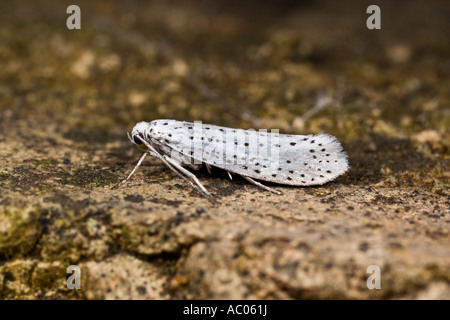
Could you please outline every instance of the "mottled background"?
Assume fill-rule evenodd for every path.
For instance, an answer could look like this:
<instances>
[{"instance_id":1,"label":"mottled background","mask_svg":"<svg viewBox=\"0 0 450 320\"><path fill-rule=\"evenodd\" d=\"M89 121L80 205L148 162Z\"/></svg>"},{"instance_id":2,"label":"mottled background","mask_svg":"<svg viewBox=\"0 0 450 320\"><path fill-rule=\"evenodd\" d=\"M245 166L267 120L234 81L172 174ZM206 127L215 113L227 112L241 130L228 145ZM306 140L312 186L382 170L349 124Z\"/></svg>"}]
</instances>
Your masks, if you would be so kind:
<instances>
[{"instance_id":1,"label":"mottled background","mask_svg":"<svg viewBox=\"0 0 450 320\"><path fill-rule=\"evenodd\" d=\"M450 7L447 1L226 1L4 1L0 2L0 299L123 299L134 298L159 299L254 299L340 298L345 299L450 299L450 89ZM221 203L214 205L191 188L156 159L148 159L127 186L111 189L132 169L141 153L125 136L137 121L159 119L196 120L230 127L279 129L284 133L310 134L323 131L338 137L349 156L350 172L323 186L303 188L277 186L284 195L270 194L237 177L232 181L220 170L197 172L198 177ZM366 29L366 9L371 3L381 6L381 30ZM82 30L66 29L66 8L72 4L80 5ZM81 290L69 290L66 286L66 268L74 263L81 268ZM381 290L368 290L366 269L369 265L381 267Z\"/></svg>"}]
</instances>

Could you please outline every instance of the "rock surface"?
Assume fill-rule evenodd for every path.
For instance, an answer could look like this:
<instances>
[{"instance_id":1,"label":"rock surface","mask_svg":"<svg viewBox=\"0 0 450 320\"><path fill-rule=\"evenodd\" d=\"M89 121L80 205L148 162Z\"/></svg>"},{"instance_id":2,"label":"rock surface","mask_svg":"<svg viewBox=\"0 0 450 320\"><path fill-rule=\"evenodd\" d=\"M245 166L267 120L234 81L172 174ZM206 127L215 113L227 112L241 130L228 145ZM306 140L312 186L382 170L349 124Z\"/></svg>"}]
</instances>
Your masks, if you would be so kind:
<instances>
[{"instance_id":1,"label":"rock surface","mask_svg":"<svg viewBox=\"0 0 450 320\"><path fill-rule=\"evenodd\" d=\"M366 29L366 5L359 1L342 3L327 1L299 5L288 0L280 2L236 1L123 2L103 1L77 1L82 13L82 30L66 29L66 4L47 1L19 6L13 1L2 1L0 12L0 191L0 299L304 299L402 299L450 299L450 90L449 6L444 1L409 1L408 7L381 1L382 30ZM157 160L148 158L129 183L118 189L112 189L133 167L141 152L125 138L136 122L160 118L194 121L243 128L278 128L281 132L303 134L325 132L338 136L349 156L350 171L329 184L310 188L276 187L284 192L281 196L265 192L237 177L230 181L225 173L215 169L211 177L206 170L195 173L220 203L211 204ZM81 271L81 290L68 290L66 268L77 264ZM381 268L381 290L369 290L366 284L371 264Z\"/></svg>"}]
</instances>

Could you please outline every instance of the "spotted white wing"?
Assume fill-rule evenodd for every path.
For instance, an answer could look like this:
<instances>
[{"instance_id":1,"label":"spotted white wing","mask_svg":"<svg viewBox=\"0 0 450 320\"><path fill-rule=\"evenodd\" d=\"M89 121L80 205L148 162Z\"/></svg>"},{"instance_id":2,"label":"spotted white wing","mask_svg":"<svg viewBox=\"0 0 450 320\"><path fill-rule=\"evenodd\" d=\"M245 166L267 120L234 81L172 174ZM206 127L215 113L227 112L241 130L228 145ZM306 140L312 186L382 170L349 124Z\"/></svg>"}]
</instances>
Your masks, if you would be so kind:
<instances>
[{"instance_id":1,"label":"spotted white wing","mask_svg":"<svg viewBox=\"0 0 450 320\"><path fill-rule=\"evenodd\" d=\"M193 166L204 163L244 176L260 180L282 184L302 186L323 184L346 172L349 168L346 154L342 149L341 145L335 137L323 133L316 135L288 135L269 132L227 128L218 126L172 120L157 120L150 123L151 127L149 134L163 152L181 163Z\"/></svg>"}]
</instances>

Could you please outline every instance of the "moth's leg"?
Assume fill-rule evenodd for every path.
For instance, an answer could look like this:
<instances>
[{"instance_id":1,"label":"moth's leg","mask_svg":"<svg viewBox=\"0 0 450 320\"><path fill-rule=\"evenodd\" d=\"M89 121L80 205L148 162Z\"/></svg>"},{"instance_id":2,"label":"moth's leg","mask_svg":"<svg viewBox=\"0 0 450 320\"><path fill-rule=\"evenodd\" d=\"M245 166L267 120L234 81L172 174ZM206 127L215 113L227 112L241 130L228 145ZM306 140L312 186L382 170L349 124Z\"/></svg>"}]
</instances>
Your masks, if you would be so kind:
<instances>
[{"instance_id":1,"label":"moth's leg","mask_svg":"<svg viewBox=\"0 0 450 320\"><path fill-rule=\"evenodd\" d=\"M230 172L228 170L227 172L230 179L231 180L232 180L232 176Z\"/></svg>"},{"instance_id":2,"label":"moth's leg","mask_svg":"<svg viewBox=\"0 0 450 320\"><path fill-rule=\"evenodd\" d=\"M209 193L192 173L185 169L178 163L166 155L161 154L149 143L145 140L137 136L139 140L147 146L149 150L143 155L134 169L128 177L122 182L118 186L127 181L139 166L142 162L146 154L148 153L160 159L173 171L179 176L183 179L187 181L190 185L200 193L204 195L211 201L215 204L217 202L210 193ZM196 185L188 178L191 178L198 185ZM132 138L129 136L130 140Z\"/></svg>"},{"instance_id":3,"label":"moth's leg","mask_svg":"<svg viewBox=\"0 0 450 320\"><path fill-rule=\"evenodd\" d=\"M149 152L145 152L141 157L135 167L127 177L126 179L125 179L121 182L112 188L117 188L121 186L123 184L127 182L135 172L142 163L145 158Z\"/></svg>"},{"instance_id":4,"label":"moth's leg","mask_svg":"<svg viewBox=\"0 0 450 320\"><path fill-rule=\"evenodd\" d=\"M177 162L173 160L173 159L166 155L159 154L156 149L152 146L145 140L141 139L142 142L149 148L150 152L155 153L155 156L162 160L167 166L179 176L186 181L195 189L201 194L205 196L214 203L218 202L214 198L204 187L196 177L196 176L184 168ZM198 185L196 185L190 180L192 180Z\"/></svg>"},{"instance_id":5,"label":"moth's leg","mask_svg":"<svg viewBox=\"0 0 450 320\"><path fill-rule=\"evenodd\" d=\"M161 156L161 158L160 158L164 163L167 166L181 178L188 182L192 187L200 193L203 194L203 190L202 190L199 188L190 180L180 172L180 171L164 158L166 156Z\"/></svg>"},{"instance_id":6,"label":"moth's leg","mask_svg":"<svg viewBox=\"0 0 450 320\"><path fill-rule=\"evenodd\" d=\"M184 179L188 181L196 190L203 194L209 199L214 202L216 202L216 201L213 197L206 189L201 183L196 176L184 168L178 163L170 158L169 156L165 155L163 157L162 155L162 160L174 171ZM194 180L195 184L191 182ZM190 178L191 180L188 179Z\"/></svg>"},{"instance_id":7,"label":"moth's leg","mask_svg":"<svg viewBox=\"0 0 450 320\"><path fill-rule=\"evenodd\" d=\"M205 165L209 174L212 175L211 170L211 168L209 164L205 163Z\"/></svg>"},{"instance_id":8,"label":"moth's leg","mask_svg":"<svg viewBox=\"0 0 450 320\"><path fill-rule=\"evenodd\" d=\"M274 189L264 185L261 183L252 179L252 178L246 176L242 176L243 178L257 186L268 191L278 194L282 194L282 192L278 190Z\"/></svg>"},{"instance_id":9,"label":"moth's leg","mask_svg":"<svg viewBox=\"0 0 450 320\"><path fill-rule=\"evenodd\" d=\"M138 136L136 136L142 143L146 145L148 149L147 153L149 153L151 155L160 159L162 159L162 156L150 143ZM131 141L131 137L129 135L129 137ZM133 140L132 142L134 143Z\"/></svg>"}]
</instances>

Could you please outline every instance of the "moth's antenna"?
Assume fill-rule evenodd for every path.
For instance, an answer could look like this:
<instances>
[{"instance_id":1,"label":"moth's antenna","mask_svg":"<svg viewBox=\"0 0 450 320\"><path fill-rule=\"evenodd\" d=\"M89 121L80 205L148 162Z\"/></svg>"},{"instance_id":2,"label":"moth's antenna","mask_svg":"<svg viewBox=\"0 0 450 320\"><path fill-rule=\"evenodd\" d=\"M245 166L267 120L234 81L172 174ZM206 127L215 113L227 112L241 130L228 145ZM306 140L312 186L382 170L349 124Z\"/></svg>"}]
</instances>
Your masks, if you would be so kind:
<instances>
[{"instance_id":1,"label":"moth's antenna","mask_svg":"<svg viewBox=\"0 0 450 320\"><path fill-rule=\"evenodd\" d=\"M129 132L127 132L127 135L130 141L135 144L135 143L131 136Z\"/></svg>"}]
</instances>

